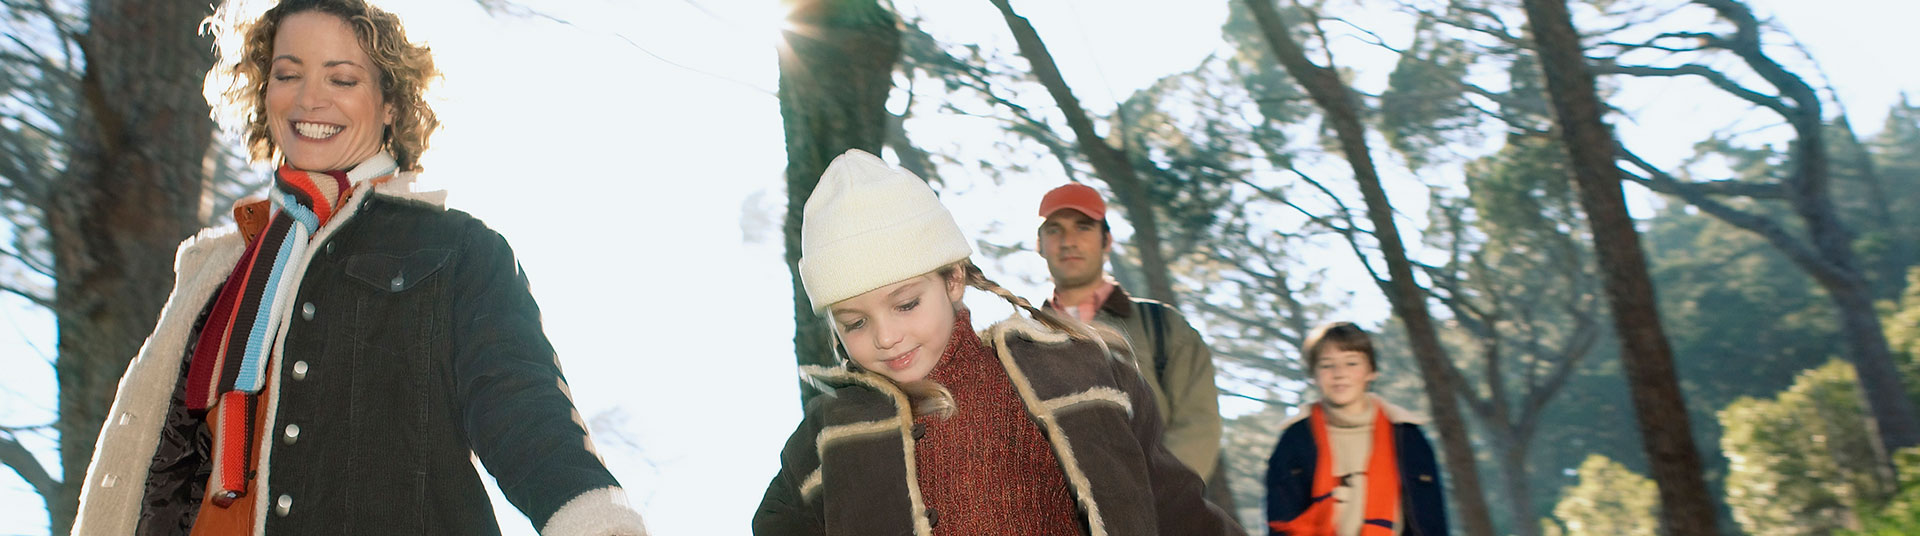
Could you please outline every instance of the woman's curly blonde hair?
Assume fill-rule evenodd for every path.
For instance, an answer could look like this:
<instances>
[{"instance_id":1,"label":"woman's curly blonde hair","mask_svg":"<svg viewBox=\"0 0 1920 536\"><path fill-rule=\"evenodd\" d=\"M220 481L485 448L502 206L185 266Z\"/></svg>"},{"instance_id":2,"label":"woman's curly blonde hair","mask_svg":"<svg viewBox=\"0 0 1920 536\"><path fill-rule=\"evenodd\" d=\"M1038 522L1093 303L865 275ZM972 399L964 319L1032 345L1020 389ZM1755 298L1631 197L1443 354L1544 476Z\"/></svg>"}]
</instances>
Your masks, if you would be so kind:
<instances>
[{"instance_id":1,"label":"woman's curly blonde hair","mask_svg":"<svg viewBox=\"0 0 1920 536\"><path fill-rule=\"evenodd\" d=\"M253 20L246 20L244 2L229 0L203 26L217 37L218 60L208 75L208 97L215 110L215 117L243 132L253 161L269 162L280 152L270 135L266 117L265 91L273 55L272 47L280 22L290 15L307 12L320 12L337 16L353 28L360 46L375 66L383 101L393 108L394 117L382 137L383 148L392 153L401 171L417 171L420 154L427 148L429 137L440 123L424 97L428 84L438 76L429 47L409 42L398 17L360 0L287 0L278 3ZM226 88L216 91L223 81Z\"/></svg>"}]
</instances>

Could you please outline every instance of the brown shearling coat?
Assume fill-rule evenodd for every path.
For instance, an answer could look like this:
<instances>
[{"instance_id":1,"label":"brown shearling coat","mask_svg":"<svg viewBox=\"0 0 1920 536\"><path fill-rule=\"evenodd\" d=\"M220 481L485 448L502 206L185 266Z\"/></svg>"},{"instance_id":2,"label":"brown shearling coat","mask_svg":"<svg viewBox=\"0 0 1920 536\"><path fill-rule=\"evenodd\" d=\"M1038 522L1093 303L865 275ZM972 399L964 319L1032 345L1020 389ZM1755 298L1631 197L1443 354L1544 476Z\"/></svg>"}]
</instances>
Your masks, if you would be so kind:
<instances>
[{"instance_id":1,"label":"brown shearling coat","mask_svg":"<svg viewBox=\"0 0 1920 536\"><path fill-rule=\"evenodd\" d=\"M1226 513L1204 500L1202 481L1167 450L1162 441L1162 421L1151 389L1128 359L1113 356L1094 342L1072 340L1029 319L1017 317L992 325L983 336L1001 362L1027 410L1051 443L1068 481L1086 534L1093 536L1156 535L1198 536L1246 533ZM923 502L915 476L914 421L906 395L881 375L852 369L808 367L807 372L836 390L816 398L781 453L782 467L772 480L752 523L756 535L931 535L940 517Z\"/></svg>"}]
</instances>

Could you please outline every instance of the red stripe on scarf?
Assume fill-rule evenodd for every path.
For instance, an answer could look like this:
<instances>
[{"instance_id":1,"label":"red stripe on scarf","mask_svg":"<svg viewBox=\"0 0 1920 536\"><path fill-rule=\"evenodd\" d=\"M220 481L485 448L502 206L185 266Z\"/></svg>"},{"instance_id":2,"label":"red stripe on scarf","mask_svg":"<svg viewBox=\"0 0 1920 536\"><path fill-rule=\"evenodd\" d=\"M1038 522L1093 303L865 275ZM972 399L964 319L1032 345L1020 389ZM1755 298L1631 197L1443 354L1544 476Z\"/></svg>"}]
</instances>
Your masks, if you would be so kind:
<instances>
[{"instance_id":1,"label":"red stripe on scarf","mask_svg":"<svg viewBox=\"0 0 1920 536\"><path fill-rule=\"evenodd\" d=\"M221 397L221 401L217 409L218 419L215 429L217 434L250 443L251 436L249 422L251 409L245 393L238 391L227 391ZM244 449L240 452L216 449L215 456L218 462L214 470L215 486L211 486L207 493L219 493L221 489L234 491L227 497L234 498L246 495L248 460Z\"/></svg>"},{"instance_id":2,"label":"red stripe on scarf","mask_svg":"<svg viewBox=\"0 0 1920 536\"><path fill-rule=\"evenodd\" d=\"M248 246L231 273L205 323L190 359L186 401L189 410L203 411L212 406L216 394L214 389L225 353L225 344L236 315L235 306L250 270L245 269L253 265L253 258L257 253L260 241L256 238Z\"/></svg>"}]
</instances>

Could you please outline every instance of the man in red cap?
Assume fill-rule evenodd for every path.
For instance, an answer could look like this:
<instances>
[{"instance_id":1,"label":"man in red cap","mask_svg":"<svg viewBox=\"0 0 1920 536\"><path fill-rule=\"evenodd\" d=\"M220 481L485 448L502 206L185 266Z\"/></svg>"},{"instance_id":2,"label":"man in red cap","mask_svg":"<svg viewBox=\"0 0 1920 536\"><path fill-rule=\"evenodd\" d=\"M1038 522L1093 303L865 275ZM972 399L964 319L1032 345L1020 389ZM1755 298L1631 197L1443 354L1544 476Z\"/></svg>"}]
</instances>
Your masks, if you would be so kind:
<instances>
[{"instance_id":1,"label":"man in red cap","mask_svg":"<svg viewBox=\"0 0 1920 536\"><path fill-rule=\"evenodd\" d=\"M1222 432L1211 353L1199 334L1176 309L1158 301L1132 297L1107 275L1104 265L1114 243L1106 216L1106 204L1099 192L1084 184L1069 183L1049 191L1041 200L1037 248L1046 262L1056 289L1044 306L1091 324L1096 322L1111 327L1126 337L1142 377L1149 383L1166 424L1164 442L1173 455L1208 482L1208 497L1224 508L1233 509L1218 462Z\"/></svg>"}]
</instances>

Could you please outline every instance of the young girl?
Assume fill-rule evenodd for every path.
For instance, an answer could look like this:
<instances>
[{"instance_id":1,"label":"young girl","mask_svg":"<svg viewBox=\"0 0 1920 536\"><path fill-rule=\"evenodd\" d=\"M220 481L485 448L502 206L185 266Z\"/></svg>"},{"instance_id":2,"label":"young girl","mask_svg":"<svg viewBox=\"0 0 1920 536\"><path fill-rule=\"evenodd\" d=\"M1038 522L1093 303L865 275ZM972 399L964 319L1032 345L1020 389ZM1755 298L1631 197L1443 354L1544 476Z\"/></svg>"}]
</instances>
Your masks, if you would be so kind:
<instances>
[{"instance_id":1,"label":"young girl","mask_svg":"<svg viewBox=\"0 0 1920 536\"><path fill-rule=\"evenodd\" d=\"M1271 535L1318 536L1376 536L1407 535L1444 536L1447 532L1440 474L1430 445L1419 428L1421 419L1369 392L1369 385L1378 377L1376 357L1368 334L1350 322L1336 322L1315 328L1302 347L1322 399L1286 423L1269 463L1267 475L1267 514Z\"/></svg>"},{"instance_id":2,"label":"young girl","mask_svg":"<svg viewBox=\"0 0 1920 536\"><path fill-rule=\"evenodd\" d=\"M924 181L855 149L833 160L805 206L800 273L810 300L827 315L848 360L842 367L802 367L832 391L809 402L804 419L781 452L782 468L772 480L753 521L755 535L977 534L1212 535L1243 533L1225 513L1203 501L1201 479L1178 462L1161 444L1160 418L1148 387L1124 357L1113 356L1093 328L1044 313L989 280L968 260L972 247ZM1030 314L998 322L977 336L961 299L967 285L996 294Z\"/></svg>"}]
</instances>

